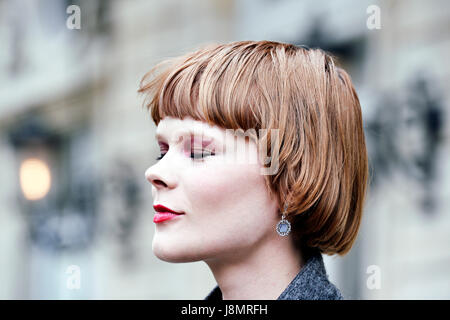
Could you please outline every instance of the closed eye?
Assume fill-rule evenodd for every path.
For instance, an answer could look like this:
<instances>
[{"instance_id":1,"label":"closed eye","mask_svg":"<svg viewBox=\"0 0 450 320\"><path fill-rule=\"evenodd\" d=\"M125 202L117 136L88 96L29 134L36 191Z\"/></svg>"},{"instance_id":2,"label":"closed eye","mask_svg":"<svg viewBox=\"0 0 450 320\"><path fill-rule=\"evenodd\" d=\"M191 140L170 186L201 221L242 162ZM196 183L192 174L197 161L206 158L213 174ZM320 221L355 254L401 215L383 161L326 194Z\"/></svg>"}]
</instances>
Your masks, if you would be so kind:
<instances>
[{"instance_id":1,"label":"closed eye","mask_svg":"<svg viewBox=\"0 0 450 320\"><path fill-rule=\"evenodd\" d=\"M197 153L196 153L193 151L191 151L190 157L193 159L202 159L208 156L212 156L216 154L215 153L209 150L204 150Z\"/></svg>"},{"instance_id":2,"label":"closed eye","mask_svg":"<svg viewBox=\"0 0 450 320\"><path fill-rule=\"evenodd\" d=\"M202 159L208 156L214 156L215 154L215 153L209 150L202 150L204 151L197 152L191 151L190 156L191 159ZM165 155L167 153L163 153L158 157L156 159L157 161L161 160Z\"/></svg>"},{"instance_id":3,"label":"closed eye","mask_svg":"<svg viewBox=\"0 0 450 320\"><path fill-rule=\"evenodd\" d=\"M162 154L158 157L155 159L158 161L162 159L164 157L165 153L163 154Z\"/></svg>"}]
</instances>

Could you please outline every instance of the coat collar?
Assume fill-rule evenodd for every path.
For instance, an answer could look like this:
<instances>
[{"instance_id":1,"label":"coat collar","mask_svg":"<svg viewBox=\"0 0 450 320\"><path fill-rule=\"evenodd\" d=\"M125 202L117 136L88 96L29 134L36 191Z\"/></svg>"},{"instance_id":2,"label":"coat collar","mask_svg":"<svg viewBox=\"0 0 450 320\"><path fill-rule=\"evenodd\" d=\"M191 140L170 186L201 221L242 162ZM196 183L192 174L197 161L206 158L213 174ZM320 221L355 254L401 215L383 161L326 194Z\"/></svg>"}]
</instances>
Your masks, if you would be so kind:
<instances>
[{"instance_id":1,"label":"coat collar","mask_svg":"<svg viewBox=\"0 0 450 320\"><path fill-rule=\"evenodd\" d=\"M317 250L312 252L306 262L298 273L288 286L276 300L342 300L344 299L340 291L334 284L329 281L321 253ZM207 296L204 300L222 300L222 293L219 287L217 285Z\"/></svg>"}]
</instances>

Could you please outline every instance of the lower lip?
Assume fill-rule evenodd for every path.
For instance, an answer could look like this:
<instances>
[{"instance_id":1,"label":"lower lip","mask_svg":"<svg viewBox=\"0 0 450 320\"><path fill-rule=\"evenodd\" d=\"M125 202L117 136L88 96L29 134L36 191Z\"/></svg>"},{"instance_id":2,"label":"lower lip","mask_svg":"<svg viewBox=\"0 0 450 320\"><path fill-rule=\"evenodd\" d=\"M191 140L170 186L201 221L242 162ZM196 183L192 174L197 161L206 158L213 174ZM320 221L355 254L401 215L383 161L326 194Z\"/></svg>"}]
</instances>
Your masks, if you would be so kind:
<instances>
[{"instance_id":1,"label":"lower lip","mask_svg":"<svg viewBox=\"0 0 450 320\"><path fill-rule=\"evenodd\" d=\"M168 212L156 212L154 216L153 221L154 223L158 223L176 218L177 217L182 215L180 214L176 214Z\"/></svg>"}]
</instances>

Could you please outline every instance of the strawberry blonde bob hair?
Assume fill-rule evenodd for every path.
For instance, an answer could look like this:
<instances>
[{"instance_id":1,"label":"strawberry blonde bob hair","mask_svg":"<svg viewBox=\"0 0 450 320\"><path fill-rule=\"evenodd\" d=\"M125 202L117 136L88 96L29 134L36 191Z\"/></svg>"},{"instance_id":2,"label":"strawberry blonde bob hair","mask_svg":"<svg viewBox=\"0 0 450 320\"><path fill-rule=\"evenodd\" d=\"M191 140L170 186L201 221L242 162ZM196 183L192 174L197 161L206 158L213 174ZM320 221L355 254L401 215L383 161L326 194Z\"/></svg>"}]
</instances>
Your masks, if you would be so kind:
<instances>
[{"instance_id":1,"label":"strawberry blonde bob hair","mask_svg":"<svg viewBox=\"0 0 450 320\"><path fill-rule=\"evenodd\" d=\"M286 216L292 225L293 240L302 251L313 249L329 255L335 254L344 255L349 251L356 239L361 221L368 180L368 161L360 103L349 76L344 70L336 66L331 56L320 49L310 49L306 47L270 41L241 41L224 44L212 44L182 56L165 60L154 67L142 78L138 92L147 95L145 103L156 126L165 115L182 119L186 116L226 129L256 129L257 138L266 142L271 153L270 135L260 136L259 129L279 129L279 143L276 151L279 156L279 168L275 174L264 176L270 195L276 196L281 210L287 204Z\"/></svg>"}]
</instances>

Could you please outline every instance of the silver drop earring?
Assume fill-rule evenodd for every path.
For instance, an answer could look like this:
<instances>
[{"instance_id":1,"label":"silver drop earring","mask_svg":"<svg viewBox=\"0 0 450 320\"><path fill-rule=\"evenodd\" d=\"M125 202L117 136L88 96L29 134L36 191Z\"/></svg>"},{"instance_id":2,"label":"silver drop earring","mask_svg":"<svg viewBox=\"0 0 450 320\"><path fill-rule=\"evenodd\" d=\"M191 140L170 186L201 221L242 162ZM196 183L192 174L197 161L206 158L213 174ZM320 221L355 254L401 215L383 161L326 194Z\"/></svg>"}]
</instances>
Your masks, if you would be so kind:
<instances>
[{"instance_id":1,"label":"silver drop earring","mask_svg":"<svg viewBox=\"0 0 450 320\"><path fill-rule=\"evenodd\" d=\"M277 233L281 236L287 236L289 233L291 229L291 226L289 221L285 219L285 213L287 209L287 204L285 204L285 207L282 216L282 218L278 223L276 227L276 229Z\"/></svg>"}]
</instances>

